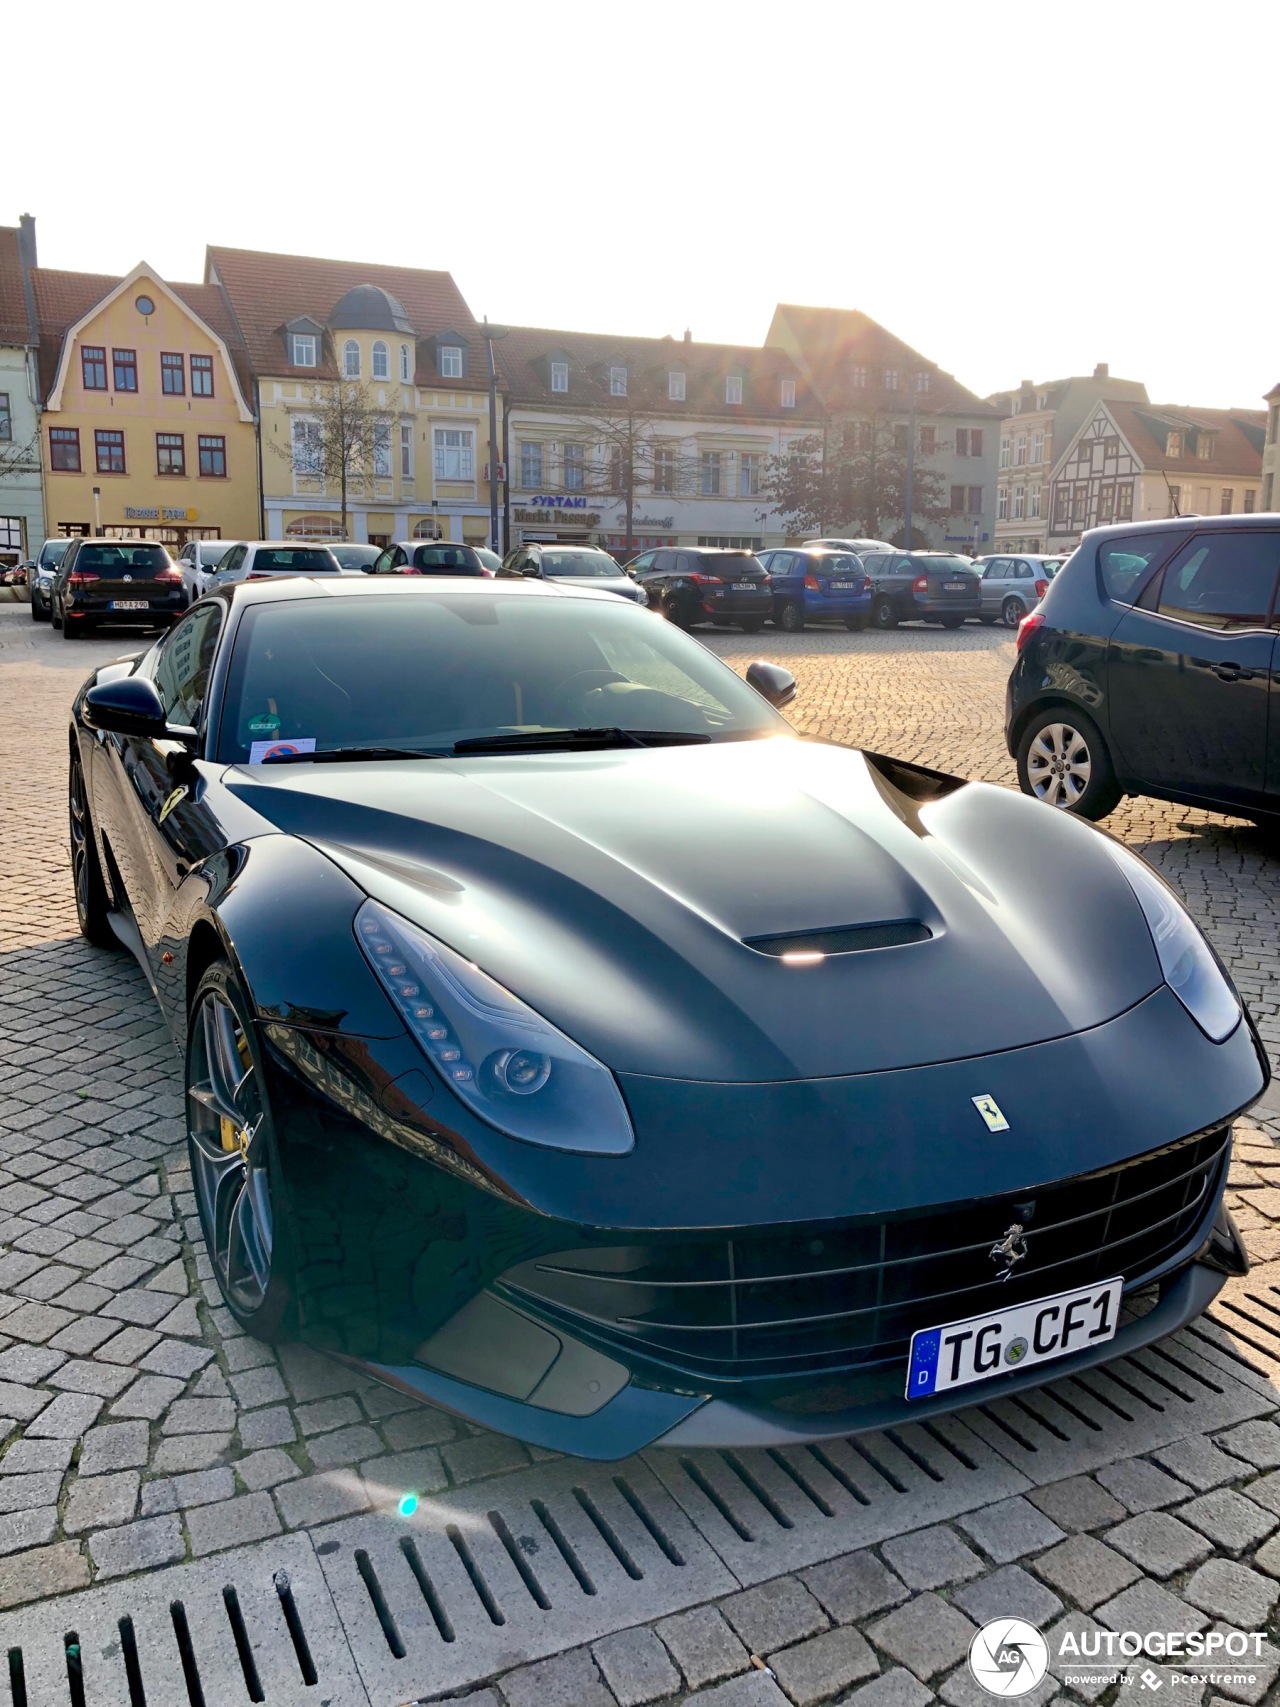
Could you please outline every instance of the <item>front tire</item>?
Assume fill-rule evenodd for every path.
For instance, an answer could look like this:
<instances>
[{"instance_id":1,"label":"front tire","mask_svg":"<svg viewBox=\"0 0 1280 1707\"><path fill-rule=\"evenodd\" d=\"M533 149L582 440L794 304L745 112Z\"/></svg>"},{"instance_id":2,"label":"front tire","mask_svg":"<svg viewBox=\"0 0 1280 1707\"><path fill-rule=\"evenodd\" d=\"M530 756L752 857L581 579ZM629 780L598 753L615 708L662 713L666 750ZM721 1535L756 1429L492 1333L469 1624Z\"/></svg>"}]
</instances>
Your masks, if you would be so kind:
<instances>
[{"instance_id":1,"label":"front tire","mask_svg":"<svg viewBox=\"0 0 1280 1707\"><path fill-rule=\"evenodd\" d=\"M30 614L33 622L48 621L48 612L40 608L33 598L30 607Z\"/></svg>"},{"instance_id":2,"label":"front tire","mask_svg":"<svg viewBox=\"0 0 1280 1707\"><path fill-rule=\"evenodd\" d=\"M224 958L210 965L198 985L189 1014L185 1080L189 1151L196 1199L206 1246L220 1291L234 1317L247 1332L270 1343L296 1332L294 1300L278 1153L250 1005L236 972Z\"/></svg>"},{"instance_id":3,"label":"front tire","mask_svg":"<svg viewBox=\"0 0 1280 1707\"><path fill-rule=\"evenodd\" d=\"M1016 629L1027 613L1026 608L1022 600L1015 596L1010 596L1005 599L1002 608L1002 619L1006 627Z\"/></svg>"},{"instance_id":4,"label":"front tire","mask_svg":"<svg viewBox=\"0 0 1280 1707\"><path fill-rule=\"evenodd\" d=\"M872 621L874 627L880 630L889 630L895 628L898 624L898 619L891 602L886 597L877 600L873 608Z\"/></svg>"},{"instance_id":5,"label":"front tire","mask_svg":"<svg viewBox=\"0 0 1280 1707\"><path fill-rule=\"evenodd\" d=\"M1095 821L1102 819L1116 807L1123 794L1101 733L1090 718L1068 706L1052 706L1035 716L1020 739L1016 761L1019 784L1023 792L1061 810Z\"/></svg>"},{"instance_id":6,"label":"front tire","mask_svg":"<svg viewBox=\"0 0 1280 1707\"><path fill-rule=\"evenodd\" d=\"M662 606L663 613L667 620L682 630L688 630L691 624L679 599L673 595L669 595Z\"/></svg>"},{"instance_id":7,"label":"front tire","mask_svg":"<svg viewBox=\"0 0 1280 1707\"><path fill-rule=\"evenodd\" d=\"M79 929L85 938L99 948L114 948L119 945L109 923L109 899L96 845L83 770L79 754L73 754L70 764L69 785L69 835L74 891Z\"/></svg>"}]
</instances>

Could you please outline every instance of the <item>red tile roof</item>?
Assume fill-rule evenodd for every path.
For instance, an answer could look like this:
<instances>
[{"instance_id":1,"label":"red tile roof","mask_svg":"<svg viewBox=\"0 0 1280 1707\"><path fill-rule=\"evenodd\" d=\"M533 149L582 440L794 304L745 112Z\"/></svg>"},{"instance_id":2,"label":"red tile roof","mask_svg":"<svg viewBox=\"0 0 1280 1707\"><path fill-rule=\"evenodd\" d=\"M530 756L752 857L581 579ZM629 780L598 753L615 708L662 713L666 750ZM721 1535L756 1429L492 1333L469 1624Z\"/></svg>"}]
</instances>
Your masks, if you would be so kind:
<instances>
[{"instance_id":1,"label":"red tile roof","mask_svg":"<svg viewBox=\"0 0 1280 1707\"><path fill-rule=\"evenodd\" d=\"M918 395L918 408L932 414L957 414L998 417L998 411L861 311L778 304L766 340L766 346L796 344L805 375L815 391L831 410L861 412L877 408L901 412L910 404L909 387L918 371L929 374L929 392ZM881 388L881 372L886 367L899 370L899 387L889 392ZM853 385L853 368L866 367L868 385Z\"/></svg>"},{"instance_id":2,"label":"red tile roof","mask_svg":"<svg viewBox=\"0 0 1280 1707\"><path fill-rule=\"evenodd\" d=\"M0 342L15 345L25 345L30 342L27 309L19 245L19 231L15 228L0 227Z\"/></svg>"},{"instance_id":3,"label":"red tile roof","mask_svg":"<svg viewBox=\"0 0 1280 1707\"><path fill-rule=\"evenodd\" d=\"M417 335L418 384L473 390L487 385L487 359L476 321L449 272L438 271L210 246L207 251L206 279L220 284L240 329L251 368L258 376L307 376L316 370L294 368L289 361L281 329L289 322L306 316L326 325L330 313L347 291L360 284L376 284L399 301ZM467 378L457 382L439 378L426 340L446 330L460 334L468 346Z\"/></svg>"},{"instance_id":4,"label":"red tile roof","mask_svg":"<svg viewBox=\"0 0 1280 1707\"><path fill-rule=\"evenodd\" d=\"M1203 409L1176 405L1144 405L1110 402L1105 406L1144 468L1181 474L1194 482L1215 481L1222 477L1261 479L1261 460L1266 424L1265 411ZM1186 435L1203 430L1213 437L1212 457L1202 460L1187 443ZM1175 430L1184 434L1184 453L1177 458L1167 455L1167 434Z\"/></svg>"}]
</instances>

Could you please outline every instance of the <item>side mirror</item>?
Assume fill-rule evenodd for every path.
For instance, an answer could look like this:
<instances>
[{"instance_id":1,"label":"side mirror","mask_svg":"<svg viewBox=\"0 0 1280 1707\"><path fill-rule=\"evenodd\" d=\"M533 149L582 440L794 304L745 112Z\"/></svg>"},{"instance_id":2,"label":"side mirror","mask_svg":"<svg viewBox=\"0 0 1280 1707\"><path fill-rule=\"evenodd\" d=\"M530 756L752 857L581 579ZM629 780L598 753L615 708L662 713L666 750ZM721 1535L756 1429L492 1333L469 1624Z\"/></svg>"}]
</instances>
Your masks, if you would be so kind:
<instances>
[{"instance_id":1,"label":"side mirror","mask_svg":"<svg viewBox=\"0 0 1280 1707\"><path fill-rule=\"evenodd\" d=\"M81 711L85 722L93 730L156 739L194 740L195 730L168 724L163 703L153 683L145 678L126 677L118 680L98 685L87 691Z\"/></svg>"},{"instance_id":2,"label":"side mirror","mask_svg":"<svg viewBox=\"0 0 1280 1707\"><path fill-rule=\"evenodd\" d=\"M762 660L758 660L749 665L745 677L747 684L774 706L780 708L794 701L797 691L794 676L785 668Z\"/></svg>"}]
</instances>

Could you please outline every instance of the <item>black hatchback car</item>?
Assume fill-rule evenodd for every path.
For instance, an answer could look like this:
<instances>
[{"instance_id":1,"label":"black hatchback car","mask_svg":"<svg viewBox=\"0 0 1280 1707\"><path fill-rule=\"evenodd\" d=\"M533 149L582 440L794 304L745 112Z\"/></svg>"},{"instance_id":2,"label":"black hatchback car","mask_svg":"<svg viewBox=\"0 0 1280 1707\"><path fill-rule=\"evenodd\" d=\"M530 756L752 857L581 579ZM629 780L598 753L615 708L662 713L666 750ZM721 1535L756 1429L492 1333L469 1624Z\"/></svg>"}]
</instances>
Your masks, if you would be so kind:
<instances>
[{"instance_id":1,"label":"black hatchback car","mask_svg":"<svg viewBox=\"0 0 1280 1707\"><path fill-rule=\"evenodd\" d=\"M709 622L722 627L736 626L749 633L758 632L773 612L773 598L769 573L751 551L741 549L705 548L662 549L643 553L627 566L647 595L650 605L682 629Z\"/></svg>"},{"instance_id":2,"label":"black hatchback car","mask_svg":"<svg viewBox=\"0 0 1280 1707\"><path fill-rule=\"evenodd\" d=\"M50 595L52 626L62 629L64 638L73 639L103 624L153 627L173 624L187 607L181 572L161 543L142 539L108 540L80 536L71 541L62 561Z\"/></svg>"},{"instance_id":3,"label":"black hatchback car","mask_svg":"<svg viewBox=\"0 0 1280 1707\"><path fill-rule=\"evenodd\" d=\"M919 551L869 555L863 561L873 583L871 621L874 628L889 629L904 621L921 620L956 629L969 617L977 617L981 609L981 575L971 558L949 552Z\"/></svg>"},{"instance_id":4,"label":"black hatchback car","mask_svg":"<svg viewBox=\"0 0 1280 1707\"><path fill-rule=\"evenodd\" d=\"M1280 815L1280 724L1268 714L1280 684L1277 666L1277 582L1280 577L1280 514L1192 517L1093 530L1051 583L1045 598L1019 627L1018 656L1007 688L1006 737L1024 792L1093 820L1107 815L1125 793L1153 796L1270 822Z\"/></svg>"}]
</instances>

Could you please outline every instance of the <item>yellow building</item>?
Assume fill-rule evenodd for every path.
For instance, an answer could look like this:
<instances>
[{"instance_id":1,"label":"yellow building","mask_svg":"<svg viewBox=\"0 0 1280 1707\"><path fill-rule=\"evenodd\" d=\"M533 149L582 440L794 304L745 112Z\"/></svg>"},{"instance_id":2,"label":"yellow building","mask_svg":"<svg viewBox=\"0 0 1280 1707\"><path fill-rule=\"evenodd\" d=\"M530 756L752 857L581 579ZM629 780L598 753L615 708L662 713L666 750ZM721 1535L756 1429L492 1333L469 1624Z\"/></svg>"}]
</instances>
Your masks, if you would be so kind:
<instances>
[{"instance_id":1,"label":"yellow building","mask_svg":"<svg viewBox=\"0 0 1280 1707\"><path fill-rule=\"evenodd\" d=\"M489 465L501 457L489 445L487 353L479 328L450 275L439 272L213 247L208 250L206 280L220 291L243 340L260 422L263 526L266 537L346 538L383 544L393 539L434 537L485 545L490 535ZM334 405L339 388L352 417L345 425ZM339 449L347 429L358 443L349 457ZM340 468L346 463L346 517Z\"/></svg>"},{"instance_id":2,"label":"yellow building","mask_svg":"<svg viewBox=\"0 0 1280 1707\"><path fill-rule=\"evenodd\" d=\"M254 417L228 341L237 335L218 292L202 285L168 285L152 267L142 264L121 280L36 268L30 272L41 336L41 364L45 395L42 429L47 535L100 532L108 537L140 534L179 547L190 538L255 537L259 524Z\"/></svg>"}]
</instances>

